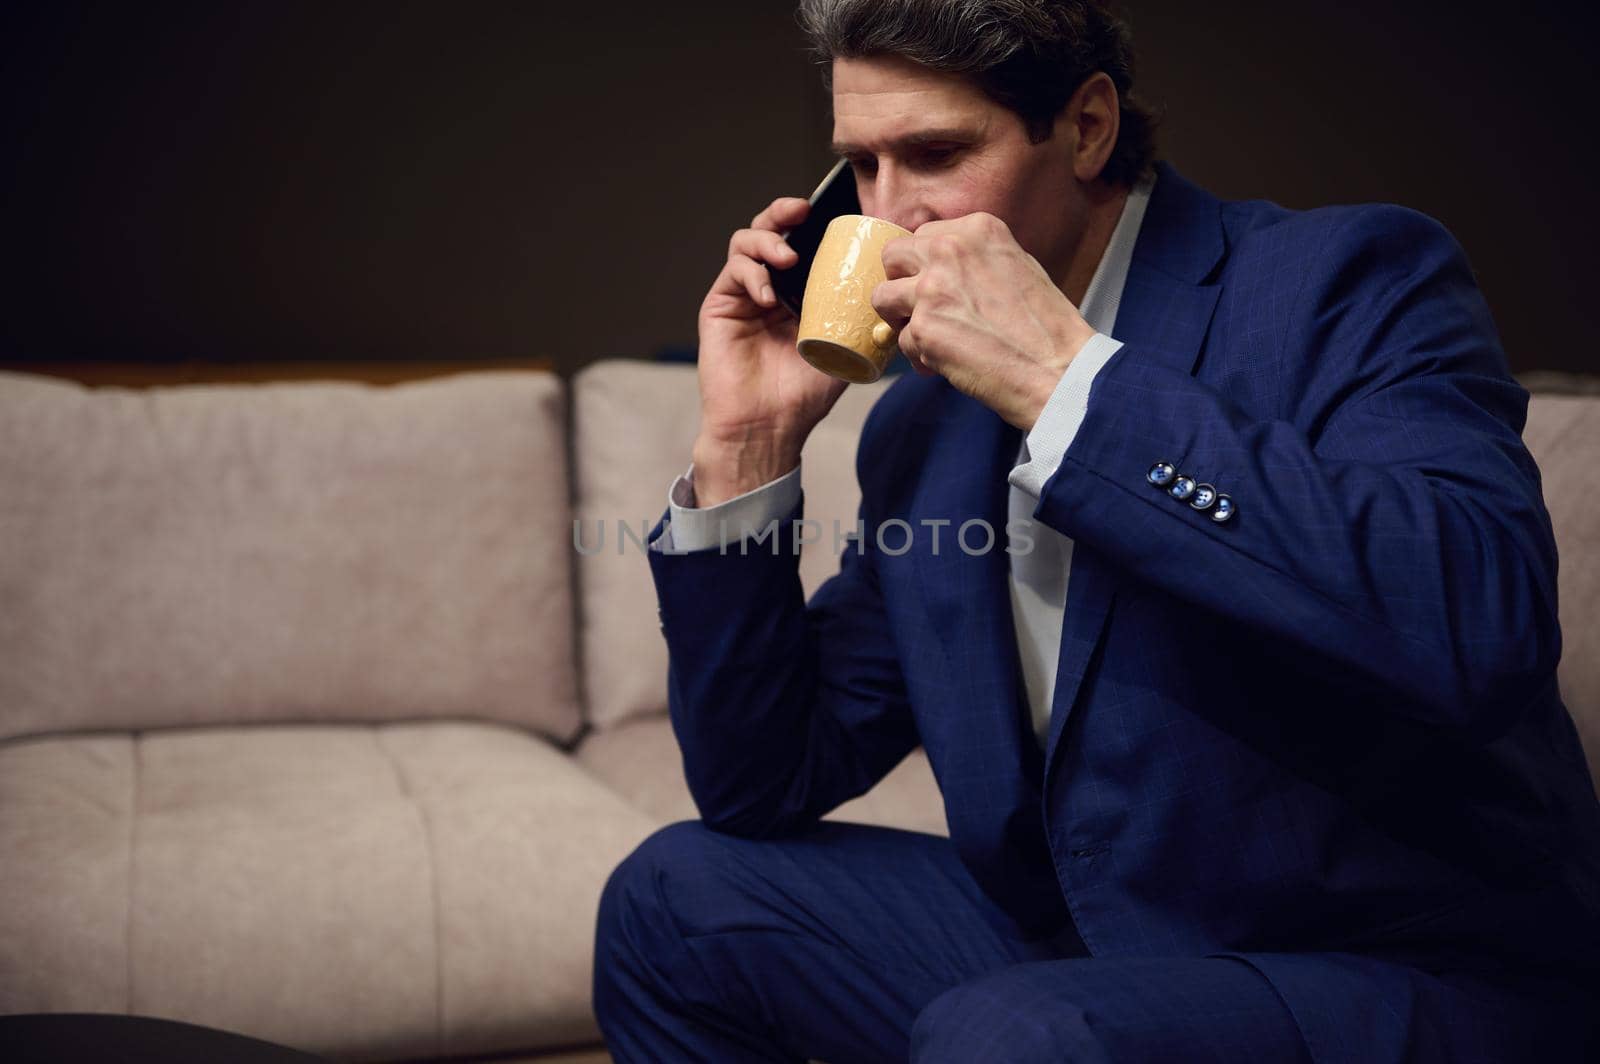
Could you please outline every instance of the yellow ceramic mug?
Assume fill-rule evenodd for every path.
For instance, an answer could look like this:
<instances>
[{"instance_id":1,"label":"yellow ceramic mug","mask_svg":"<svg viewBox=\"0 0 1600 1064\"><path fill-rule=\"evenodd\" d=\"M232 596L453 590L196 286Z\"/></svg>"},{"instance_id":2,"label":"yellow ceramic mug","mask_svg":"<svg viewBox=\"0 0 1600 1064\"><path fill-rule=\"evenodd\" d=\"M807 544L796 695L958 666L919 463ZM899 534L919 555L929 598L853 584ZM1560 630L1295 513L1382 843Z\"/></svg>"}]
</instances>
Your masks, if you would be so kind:
<instances>
[{"instance_id":1,"label":"yellow ceramic mug","mask_svg":"<svg viewBox=\"0 0 1600 1064\"><path fill-rule=\"evenodd\" d=\"M807 278L798 333L798 351L810 364L828 374L855 383L869 383L879 379L897 352L897 331L879 317L870 301L872 290L886 279L881 259L884 243L912 233L892 222L861 215L843 215L832 219L825 232Z\"/></svg>"}]
</instances>

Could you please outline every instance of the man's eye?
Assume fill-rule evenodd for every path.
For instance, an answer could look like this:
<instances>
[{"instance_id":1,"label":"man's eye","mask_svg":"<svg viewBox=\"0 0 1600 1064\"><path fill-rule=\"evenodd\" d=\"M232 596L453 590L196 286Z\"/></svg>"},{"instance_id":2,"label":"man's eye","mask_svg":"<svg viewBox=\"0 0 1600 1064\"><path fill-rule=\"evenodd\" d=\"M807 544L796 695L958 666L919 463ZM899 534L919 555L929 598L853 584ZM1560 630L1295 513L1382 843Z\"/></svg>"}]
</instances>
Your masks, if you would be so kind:
<instances>
[{"instance_id":1,"label":"man's eye","mask_svg":"<svg viewBox=\"0 0 1600 1064\"><path fill-rule=\"evenodd\" d=\"M875 160L868 158L863 159L855 159L851 160L852 169L859 174L871 173L876 170L876 164Z\"/></svg>"},{"instance_id":2,"label":"man's eye","mask_svg":"<svg viewBox=\"0 0 1600 1064\"><path fill-rule=\"evenodd\" d=\"M919 153L919 161L923 164L929 166L938 166L952 161L960 150L954 147L940 147L938 148L928 148Z\"/></svg>"}]
</instances>

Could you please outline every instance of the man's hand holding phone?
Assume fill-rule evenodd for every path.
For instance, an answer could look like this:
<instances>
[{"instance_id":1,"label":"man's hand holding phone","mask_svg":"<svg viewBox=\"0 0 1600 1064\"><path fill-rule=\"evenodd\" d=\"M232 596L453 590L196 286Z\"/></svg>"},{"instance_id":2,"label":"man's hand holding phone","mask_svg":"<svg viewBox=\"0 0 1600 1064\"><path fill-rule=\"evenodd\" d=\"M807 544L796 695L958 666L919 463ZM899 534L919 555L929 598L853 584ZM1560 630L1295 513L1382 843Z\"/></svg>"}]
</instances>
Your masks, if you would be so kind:
<instances>
[{"instance_id":1,"label":"man's hand holding phone","mask_svg":"<svg viewBox=\"0 0 1600 1064\"><path fill-rule=\"evenodd\" d=\"M781 234L801 224L813 210L810 200L787 196L774 201L730 239L728 260L702 303L698 319L701 428L693 452L696 504L704 508L748 492L795 469L809 432L827 414L848 384L810 366L796 350L796 319L775 294L770 270L796 267L800 257Z\"/></svg>"}]
</instances>

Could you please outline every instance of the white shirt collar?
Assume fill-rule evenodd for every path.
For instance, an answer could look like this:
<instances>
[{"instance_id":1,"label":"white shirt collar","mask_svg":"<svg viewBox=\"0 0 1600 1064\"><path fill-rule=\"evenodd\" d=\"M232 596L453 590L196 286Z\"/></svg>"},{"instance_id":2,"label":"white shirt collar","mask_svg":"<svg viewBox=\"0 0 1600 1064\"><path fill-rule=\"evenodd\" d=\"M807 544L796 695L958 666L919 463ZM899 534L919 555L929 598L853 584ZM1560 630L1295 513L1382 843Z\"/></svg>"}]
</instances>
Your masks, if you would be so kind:
<instances>
[{"instance_id":1,"label":"white shirt collar","mask_svg":"<svg viewBox=\"0 0 1600 1064\"><path fill-rule=\"evenodd\" d=\"M1087 289L1079 309L1086 322L1097 332L1112 337L1132 257L1155 180L1152 174L1143 178L1130 190L1117 224Z\"/></svg>"}]
</instances>

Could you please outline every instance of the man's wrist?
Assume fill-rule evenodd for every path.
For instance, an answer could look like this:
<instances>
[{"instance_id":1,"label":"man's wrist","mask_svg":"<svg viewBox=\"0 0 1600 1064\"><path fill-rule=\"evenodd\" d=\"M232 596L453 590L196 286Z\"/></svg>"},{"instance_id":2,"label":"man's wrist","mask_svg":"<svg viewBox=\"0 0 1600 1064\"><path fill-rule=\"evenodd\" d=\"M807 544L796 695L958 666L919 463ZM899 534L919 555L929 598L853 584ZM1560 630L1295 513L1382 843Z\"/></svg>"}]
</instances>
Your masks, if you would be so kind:
<instances>
[{"instance_id":1,"label":"man's wrist","mask_svg":"<svg viewBox=\"0 0 1600 1064\"><path fill-rule=\"evenodd\" d=\"M702 434L696 441L692 452L694 493L697 508L708 508L767 485L794 470L800 463L801 443L760 438L720 439Z\"/></svg>"},{"instance_id":2,"label":"man's wrist","mask_svg":"<svg viewBox=\"0 0 1600 1064\"><path fill-rule=\"evenodd\" d=\"M1058 363L1037 365L1030 379L1022 421L1018 426L1026 433L1031 431L1075 359L1097 334L1087 323L1083 323L1083 328L1074 332L1062 345L1066 361Z\"/></svg>"},{"instance_id":3,"label":"man's wrist","mask_svg":"<svg viewBox=\"0 0 1600 1064\"><path fill-rule=\"evenodd\" d=\"M1008 477L1010 483L1037 498L1042 497L1044 484L1056 471L1086 419L1091 390L1097 376L1122 347L1122 343L1108 336L1096 334L1061 375L1054 391L1026 435L1027 460L1015 467Z\"/></svg>"},{"instance_id":4,"label":"man's wrist","mask_svg":"<svg viewBox=\"0 0 1600 1064\"><path fill-rule=\"evenodd\" d=\"M1046 366L1038 366L1031 379L1024 416L1018 426L1026 434L1032 431L1043 411L1059 384L1065 372L1065 367L1057 368Z\"/></svg>"}]
</instances>

